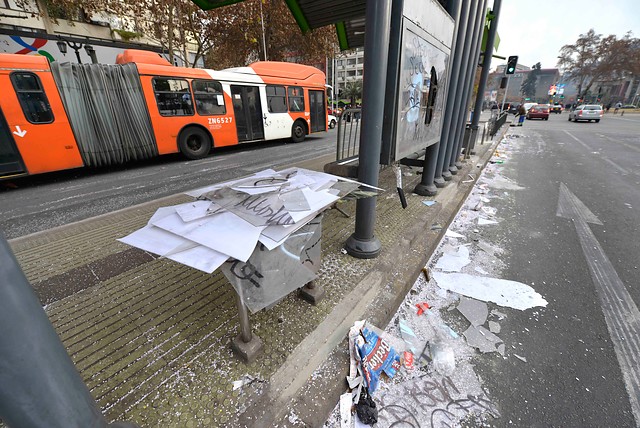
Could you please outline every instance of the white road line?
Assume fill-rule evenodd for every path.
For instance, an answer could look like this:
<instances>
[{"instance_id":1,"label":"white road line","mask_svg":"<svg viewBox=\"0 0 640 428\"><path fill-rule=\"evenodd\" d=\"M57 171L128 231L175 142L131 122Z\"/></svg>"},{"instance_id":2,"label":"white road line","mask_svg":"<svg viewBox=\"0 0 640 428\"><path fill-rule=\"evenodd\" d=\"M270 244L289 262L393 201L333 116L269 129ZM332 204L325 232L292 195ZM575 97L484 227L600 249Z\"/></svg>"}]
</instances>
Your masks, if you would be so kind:
<instances>
[{"instance_id":1,"label":"white road line","mask_svg":"<svg viewBox=\"0 0 640 428\"><path fill-rule=\"evenodd\" d=\"M601 224L599 219L561 182L558 203L557 216L572 219L592 278L601 302L601 306L629 397L631 406L636 422L640 427L640 311L603 250L587 223L594 222Z\"/></svg>"}]
</instances>

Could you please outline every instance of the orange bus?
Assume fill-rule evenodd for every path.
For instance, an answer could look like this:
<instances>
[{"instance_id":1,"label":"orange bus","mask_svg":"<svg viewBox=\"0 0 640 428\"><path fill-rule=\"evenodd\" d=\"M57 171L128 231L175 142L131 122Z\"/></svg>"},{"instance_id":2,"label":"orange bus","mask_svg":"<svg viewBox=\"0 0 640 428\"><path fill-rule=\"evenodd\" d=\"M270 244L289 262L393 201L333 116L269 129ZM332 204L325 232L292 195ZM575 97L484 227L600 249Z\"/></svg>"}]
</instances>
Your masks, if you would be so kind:
<instances>
[{"instance_id":1,"label":"orange bus","mask_svg":"<svg viewBox=\"0 0 640 428\"><path fill-rule=\"evenodd\" d=\"M99 167L179 152L190 160L206 157L212 147L230 146L242 143L287 138L299 143L310 133L327 130L327 110L325 92L325 74L312 66L281 62L259 62L246 66L218 71L212 70L175 67L156 53L136 50L124 50L114 65L49 62L44 56L0 54L0 179L80 167Z\"/></svg>"}]
</instances>

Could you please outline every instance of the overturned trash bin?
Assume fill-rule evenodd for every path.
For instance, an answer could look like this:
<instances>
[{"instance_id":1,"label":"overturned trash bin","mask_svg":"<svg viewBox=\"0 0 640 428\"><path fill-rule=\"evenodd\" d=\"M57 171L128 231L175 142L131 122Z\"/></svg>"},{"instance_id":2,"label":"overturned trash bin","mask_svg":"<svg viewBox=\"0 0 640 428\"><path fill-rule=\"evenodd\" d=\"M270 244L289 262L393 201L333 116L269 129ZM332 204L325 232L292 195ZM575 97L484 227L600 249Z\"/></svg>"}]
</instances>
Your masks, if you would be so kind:
<instances>
[{"instance_id":1,"label":"overturned trash bin","mask_svg":"<svg viewBox=\"0 0 640 428\"><path fill-rule=\"evenodd\" d=\"M241 332L232 342L232 348L243 361L252 362L260 352L262 345L260 338L251 333L249 314L272 306L291 292L299 289L302 297L314 304L322 298L324 291L313 283L319 268L321 255L322 213L344 196L358 194L362 197L371 196L373 192L362 192L360 183L328 174L296 168L290 168L282 171L266 170L247 177L198 189L186 194L197 198L192 202L158 209L146 226L121 239L125 243L211 274L220 267L236 292Z\"/></svg>"}]
</instances>

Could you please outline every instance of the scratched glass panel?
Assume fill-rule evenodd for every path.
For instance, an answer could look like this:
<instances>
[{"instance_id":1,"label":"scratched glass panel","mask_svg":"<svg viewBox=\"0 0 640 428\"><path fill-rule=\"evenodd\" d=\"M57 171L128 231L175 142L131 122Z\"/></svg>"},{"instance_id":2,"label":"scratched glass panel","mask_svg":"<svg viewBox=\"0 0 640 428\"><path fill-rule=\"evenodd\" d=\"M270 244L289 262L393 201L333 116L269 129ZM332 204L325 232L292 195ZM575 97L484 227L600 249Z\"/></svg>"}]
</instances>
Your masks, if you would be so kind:
<instances>
[{"instance_id":1,"label":"scratched glass panel","mask_svg":"<svg viewBox=\"0 0 640 428\"><path fill-rule=\"evenodd\" d=\"M303 286L315 278L320 265L321 253L321 225L322 215L320 215L289 236L283 244L270 251L259 243L246 263L231 259L224 263L221 269L236 291L242 290L243 301L252 314L277 302L291 292Z\"/></svg>"}]
</instances>

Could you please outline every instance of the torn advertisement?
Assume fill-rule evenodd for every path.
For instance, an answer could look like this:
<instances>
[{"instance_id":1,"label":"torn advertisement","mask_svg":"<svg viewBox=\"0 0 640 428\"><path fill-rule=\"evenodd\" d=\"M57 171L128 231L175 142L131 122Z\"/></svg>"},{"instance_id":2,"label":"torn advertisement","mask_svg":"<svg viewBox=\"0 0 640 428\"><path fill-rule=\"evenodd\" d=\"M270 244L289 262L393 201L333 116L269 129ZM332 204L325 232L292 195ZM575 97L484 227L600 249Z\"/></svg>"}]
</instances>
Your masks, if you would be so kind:
<instances>
[{"instance_id":1,"label":"torn advertisement","mask_svg":"<svg viewBox=\"0 0 640 428\"><path fill-rule=\"evenodd\" d=\"M361 330L361 334L357 339L356 344L361 363L364 376L369 391L373 394L377 388L382 373L385 373L391 379L400 368L400 358L394 348L371 329L366 327Z\"/></svg>"}]
</instances>

